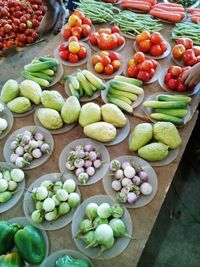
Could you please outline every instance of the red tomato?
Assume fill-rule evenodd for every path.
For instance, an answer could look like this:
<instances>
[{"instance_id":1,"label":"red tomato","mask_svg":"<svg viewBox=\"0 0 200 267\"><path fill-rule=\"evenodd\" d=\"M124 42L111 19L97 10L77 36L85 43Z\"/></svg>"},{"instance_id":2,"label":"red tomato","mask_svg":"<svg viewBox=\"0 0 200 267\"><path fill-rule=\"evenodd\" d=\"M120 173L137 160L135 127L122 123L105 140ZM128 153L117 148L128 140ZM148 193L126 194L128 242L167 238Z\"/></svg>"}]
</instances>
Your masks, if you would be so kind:
<instances>
[{"instance_id":1,"label":"red tomato","mask_svg":"<svg viewBox=\"0 0 200 267\"><path fill-rule=\"evenodd\" d=\"M143 31L140 35L140 41L144 41L145 40L150 39L151 35L150 36L150 32L146 31Z\"/></svg>"},{"instance_id":2,"label":"red tomato","mask_svg":"<svg viewBox=\"0 0 200 267\"><path fill-rule=\"evenodd\" d=\"M111 62L111 60L109 56L103 56L101 59L101 63L105 66L109 65Z\"/></svg>"},{"instance_id":3,"label":"red tomato","mask_svg":"<svg viewBox=\"0 0 200 267\"><path fill-rule=\"evenodd\" d=\"M113 60L115 61L111 61L113 62L111 63L115 71L119 69L121 65L120 61L118 60Z\"/></svg>"},{"instance_id":4,"label":"red tomato","mask_svg":"<svg viewBox=\"0 0 200 267\"><path fill-rule=\"evenodd\" d=\"M176 90L176 89L178 85L178 83L177 79L169 79L167 83L167 87L171 90Z\"/></svg>"},{"instance_id":5,"label":"red tomato","mask_svg":"<svg viewBox=\"0 0 200 267\"><path fill-rule=\"evenodd\" d=\"M12 30L12 26L9 24L5 24L3 27L4 32L6 33L10 33ZM21 25L21 24L20 23L20 25Z\"/></svg>"},{"instance_id":6,"label":"red tomato","mask_svg":"<svg viewBox=\"0 0 200 267\"><path fill-rule=\"evenodd\" d=\"M106 75L110 75L113 74L114 70L113 66L111 64L107 64L109 65L105 66L104 71Z\"/></svg>"},{"instance_id":7,"label":"red tomato","mask_svg":"<svg viewBox=\"0 0 200 267\"><path fill-rule=\"evenodd\" d=\"M85 19L85 17L84 13L79 10L75 10L73 13L73 15L75 15L81 19L81 21L84 17Z\"/></svg>"},{"instance_id":8,"label":"red tomato","mask_svg":"<svg viewBox=\"0 0 200 267\"><path fill-rule=\"evenodd\" d=\"M68 60L72 63L77 63L79 60L79 58L77 54L69 53L69 55Z\"/></svg>"},{"instance_id":9,"label":"red tomato","mask_svg":"<svg viewBox=\"0 0 200 267\"><path fill-rule=\"evenodd\" d=\"M136 36L135 41L136 39L136 43L138 46L141 41L140 34Z\"/></svg>"},{"instance_id":10,"label":"red tomato","mask_svg":"<svg viewBox=\"0 0 200 267\"><path fill-rule=\"evenodd\" d=\"M69 59L69 51L65 50L67 51L60 51L59 54L61 58L62 59L66 61Z\"/></svg>"},{"instance_id":11,"label":"red tomato","mask_svg":"<svg viewBox=\"0 0 200 267\"><path fill-rule=\"evenodd\" d=\"M83 46L81 46L79 52L77 53L79 58L84 59L87 55L87 51L85 47Z\"/></svg>"},{"instance_id":12,"label":"red tomato","mask_svg":"<svg viewBox=\"0 0 200 267\"><path fill-rule=\"evenodd\" d=\"M200 56L200 46L193 46L192 48L194 52L196 57L199 56Z\"/></svg>"},{"instance_id":13,"label":"red tomato","mask_svg":"<svg viewBox=\"0 0 200 267\"><path fill-rule=\"evenodd\" d=\"M171 73L167 73L164 78L164 82L167 83L169 80L173 78L173 75Z\"/></svg>"},{"instance_id":14,"label":"red tomato","mask_svg":"<svg viewBox=\"0 0 200 267\"><path fill-rule=\"evenodd\" d=\"M128 64L128 66L136 66L137 65L134 59L129 59Z\"/></svg>"},{"instance_id":15,"label":"red tomato","mask_svg":"<svg viewBox=\"0 0 200 267\"><path fill-rule=\"evenodd\" d=\"M27 39L27 43L32 44L30 43L34 43L34 40L32 36L28 36Z\"/></svg>"},{"instance_id":16,"label":"red tomato","mask_svg":"<svg viewBox=\"0 0 200 267\"><path fill-rule=\"evenodd\" d=\"M19 28L20 31L23 32L27 29L27 25L24 23L20 23Z\"/></svg>"},{"instance_id":17,"label":"red tomato","mask_svg":"<svg viewBox=\"0 0 200 267\"><path fill-rule=\"evenodd\" d=\"M104 69L104 67L102 63L100 62L97 63L97 65L96 63L94 68L97 73L103 73Z\"/></svg>"},{"instance_id":18,"label":"red tomato","mask_svg":"<svg viewBox=\"0 0 200 267\"><path fill-rule=\"evenodd\" d=\"M152 68L147 72L149 73L149 77L152 78L154 76L155 72L156 71Z\"/></svg>"},{"instance_id":19,"label":"red tomato","mask_svg":"<svg viewBox=\"0 0 200 267\"><path fill-rule=\"evenodd\" d=\"M117 40L117 45L120 46L124 44L125 40L122 36L119 36Z\"/></svg>"},{"instance_id":20,"label":"red tomato","mask_svg":"<svg viewBox=\"0 0 200 267\"><path fill-rule=\"evenodd\" d=\"M191 49L187 49L189 50L186 50L183 56L183 60L184 64L188 66L192 66L197 63L197 59L193 50Z\"/></svg>"},{"instance_id":21,"label":"red tomato","mask_svg":"<svg viewBox=\"0 0 200 267\"><path fill-rule=\"evenodd\" d=\"M64 51L68 51L68 46L67 48L66 43L65 45L64 43L60 45L59 48L59 52Z\"/></svg>"},{"instance_id":22,"label":"red tomato","mask_svg":"<svg viewBox=\"0 0 200 267\"><path fill-rule=\"evenodd\" d=\"M179 82L176 90L179 92L185 92L186 90L186 88L184 84L180 82Z\"/></svg>"},{"instance_id":23,"label":"red tomato","mask_svg":"<svg viewBox=\"0 0 200 267\"><path fill-rule=\"evenodd\" d=\"M158 62L156 60L152 59L150 59L153 64L154 71L157 67L158 65Z\"/></svg>"},{"instance_id":24,"label":"red tomato","mask_svg":"<svg viewBox=\"0 0 200 267\"><path fill-rule=\"evenodd\" d=\"M102 50L110 50L114 49L117 45L117 37L113 34L109 35L105 33L101 33L100 35L99 33L98 44L99 48Z\"/></svg>"},{"instance_id":25,"label":"red tomato","mask_svg":"<svg viewBox=\"0 0 200 267\"><path fill-rule=\"evenodd\" d=\"M127 70L127 76L133 78L135 78L137 75L139 71L137 67L133 66L129 66Z\"/></svg>"},{"instance_id":26,"label":"red tomato","mask_svg":"<svg viewBox=\"0 0 200 267\"><path fill-rule=\"evenodd\" d=\"M160 45L153 45L150 49L150 54L153 56L158 56L162 55L162 51Z\"/></svg>"},{"instance_id":27,"label":"red tomato","mask_svg":"<svg viewBox=\"0 0 200 267\"><path fill-rule=\"evenodd\" d=\"M109 52L107 51L102 51L99 53L100 57L106 56L109 56Z\"/></svg>"},{"instance_id":28,"label":"red tomato","mask_svg":"<svg viewBox=\"0 0 200 267\"><path fill-rule=\"evenodd\" d=\"M159 44L161 48L162 54L166 52L168 47L167 46L166 42L164 42L166 41L162 42Z\"/></svg>"},{"instance_id":29,"label":"red tomato","mask_svg":"<svg viewBox=\"0 0 200 267\"><path fill-rule=\"evenodd\" d=\"M81 35L84 37L90 36L89 35L91 32L91 27L89 25L85 24L84 23L81 27L82 30Z\"/></svg>"},{"instance_id":30,"label":"red tomato","mask_svg":"<svg viewBox=\"0 0 200 267\"><path fill-rule=\"evenodd\" d=\"M180 38L177 40L177 44L183 44L186 50L189 49L191 49L193 46L193 41L191 39L187 38Z\"/></svg>"},{"instance_id":31,"label":"red tomato","mask_svg":"<svg viewBox=\"0 0 200 267\"><path fill-rule=\"evenodd\" d=\"M75 36L80 40L82 29L81 31L81 27L77 26L76 26L72 28L71 31L72 35Z\"/></svg>"},{"instance_id":32,"label":"red tomato","mask_svg":"<svg viewBox=\"0 0 200 267\"><path fill-rule=\"evenodd\" d=\"M162 36L159 32L155 32L153 33L152 33L150 38L151 44L159 44L163 42L164 40Z\"/></svg>"},{"instance_id":33,"label":"red tomato","mask_svg":"<svg viewBox=\"0 0 200 267\"><path fill-rule=\"evenodd\" d=\"M133 59L134 59L136 63L140 63L144 62L145 58L145 55L141 52L136 52L133 57Z\"/></svg>"},{"instance_id":34,"label":"red tomato","mask_svg":"<svg viewBox=\"0 0 200 267\"><path fill-rule=\"evenodd\" d=\"M148 71L153 68L153 64L152 61L148 60L146 60L142 63L141 64L141 68L140 69L144 71Z\"/></svg>"},{"instance_id":35,"label":"red tomato","mask_svg":"<svg viewBox=\"0 0 200 267\"><path fill-rule=\"evenodd\" d=\"M63 36L65 40L68 40L71 36L72 34L71 29L67 28L65 30L64 28Z\"/></svg>"},{"instance_id":36,"label":"red tomato","mask_svg":"<svg viewBox=\"0 0 200 267\"><path fill-rule=\"evenodd\" d=\"M90 26L92 26L92 23L90 19L85 17L82 19L82 24L86 24Z\"/></svg>"},{"instance_id":37,"label":"red tomato","mask_svg":"<svg viewBox=\"0 0 200 267\"><path fill-rule=\"evenodd\" d=\"M111 60L111 61L118 60L119 60L119 54L116 52L111 52L110 51L109 56Z\"/></svg>"},{"instance_id":38,"label":"red tomato","mask_svg":"<svg viewBox=\"0 0 200 267\"><path fill-rule=\"evenodd\" d=\"M96 32L92 33L91 33L89 37L89 41L91 45L97 45L98 41L98 36L100 35Z\"/></svg>"},{"instance_id":39,"label":"red tomato","mask_svg":"<svg viewBox=\"0 0 200 267\"><path fill-rule=\"evenodd\" d=\"M178 78L182 73L182 68L178 66L171 66L168 70L168 72L172 74L173 77Z\"/></svg>"},{"instance_id":40,"label":"red tomato","mask_svg":"<svg viewBox=\"0 0 200 267\"><path fill-rule=\"evenodd\" d=\"M25 34L20 34L18 40L21 42L26 43L27 42L27 38Z\"/></svg>"},{"instance_id":41,"label":"red tomato","mask_svg":"<svg viewBox=\"0 0 200 267\"><path fill-rule=\"evenodd\" d=\"M139 44L139 50L144 53L146 53L150 50L151 46L151 44L150 40L143 40L145 41L141 41Z\"/></svg>"},{"instance_id":42,"label":"red tomato","mask_svg":"<svg viewBox=\"0 0 200 267\"><path fill-rule=\"evenodd\" d=\"M137 79L141 80L141 81L145 82L149 81L150 77L148 72L146 71L142 71L142 70L138 72Z\"/></svg>"},{"instance_id":43,"label":"red tomato","mask_svg":"<svg viewBox=\"0 0 200 267\"><path fill-rule=\"evenodd\" d=\"M178 44L174 46L172 50L172 54L174 58L179 59L177 58L182 58L182 56L183 56L185 52L185 48L183 44Z\"/></svg>"},{"instance_id":44,"label":"red tomato","mask_svg":"<svg viewBox=\"0 0 200 267\"><path fill-rule=\"evenodd\" d=\"M100 62L101 62L101 57L98 55L93 55L92 58L92 64L95 65Z\"/></svg>"},{"instance_id":45,"label":"red tomato","mask_svg":"<svg viewBox=\"0 0 200 267\"><path fill-rule=\"evenodd\" d=\"M69 41L68 39L68 43L74 42L78 42L78 38L75 36L70 36Z\"/></svg>"},{"instance_id":46,"label":"red tomato","mask_svg":"<svg viewBox=\"0 0 200 267\"><path fill-rule=\"evenodd\" d=\"M113 26L111 30L113 34L114 33L120 33L120 30L118 26Z\"/></svg>"}]
</instances>

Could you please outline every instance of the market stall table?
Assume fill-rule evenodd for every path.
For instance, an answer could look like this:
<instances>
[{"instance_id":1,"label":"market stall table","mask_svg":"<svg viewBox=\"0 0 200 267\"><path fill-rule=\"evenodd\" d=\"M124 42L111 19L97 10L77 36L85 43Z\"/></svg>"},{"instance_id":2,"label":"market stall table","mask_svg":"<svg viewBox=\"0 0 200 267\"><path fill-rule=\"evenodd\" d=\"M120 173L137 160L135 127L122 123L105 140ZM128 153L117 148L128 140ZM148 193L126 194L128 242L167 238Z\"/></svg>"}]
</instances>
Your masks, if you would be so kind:
<instances>
[{"instance_id":1,"label":"market stall table","mask_svg":"<svg viewBox=\"0 0 200 267\"><path fill-rule=\"evenodd\" d=\"M96 267L108 267L113 266L118 267L122 266L127 267L132 267L136 266L142 253L160 210L168 191L183 154L196 122L198 115L196 110L199 100L199 96L193 96L192 105L193 116L186 126L179 129L183 141L177 158L174 162L167 166L154 168L158 177L158 191L153 201L143 208L133 209L129 209L132 218L133 226L133 234L134 240L131 241L127 249L117 257L107 261L92 260ZM85 137L81 126L77 126L70 131L66 133L58 135L54 135L55 147L53 154L48 161L41 166L35 169L26 172L26 187L28 188L30 184L40 176L47 173L59 172L58 162L60 154L63 149L66 145L74 140ZM77 249L71 235L71 224L61 229L48 232L50 243L50 253L63 249ZM95 184L87 186L80 186L82 201L93 195L105 194L103 187L102 180ZM108 148L111 159L124 155L130 155L128 148L128 138L118 145L114 146ZM7 212L0 215L0 219L8 219L21 216L24 216L22 206L22 198L19 203L13 208ZM147 119L141 104L134 112L134 116L128 116L131 124L131 128ZM15 118L14 124L12 132L22 127L34 124L33 113L27 116L20 118ZM49 55L53 56L54 50L63 40L62 36L58 35L52 40L44 50L40 52L40 55ZM121 52L124 58L128 60L133 53L133 40L127 39L125 47ZM157 82L147 86L144 86L145 98L154 93L163 91ZM168 24L164 24L162 33L169 41L172 26ZM66 97L64 89L63 80L51 88L57 90ZM163 69L164 67L173 64L169 55L167 58L159 61ZM0 141L0 160L4 162L3 155L3 148L6 138ZM69 74L74 72L76 68L63 66L65 74ZM99 98L96 102L103 104L102 100ZM83 69L86 68L86 64L79 67Z\"/></svg>"}]
</instances>

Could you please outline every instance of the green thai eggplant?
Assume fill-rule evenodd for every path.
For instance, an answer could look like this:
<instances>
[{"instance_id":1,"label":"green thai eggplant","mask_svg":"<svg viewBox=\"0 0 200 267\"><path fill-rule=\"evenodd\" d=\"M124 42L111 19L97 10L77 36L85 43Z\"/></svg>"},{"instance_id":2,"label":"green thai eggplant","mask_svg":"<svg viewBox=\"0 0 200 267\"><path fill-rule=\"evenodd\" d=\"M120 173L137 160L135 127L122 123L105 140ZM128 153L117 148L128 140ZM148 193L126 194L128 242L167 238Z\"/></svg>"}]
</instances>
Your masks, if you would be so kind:
<instances>
[{"instance_id":1,"label":"green thai eggplant","mask_svg":"<svg viewBox=\"0 0 200 267\"><path fill-rule=\"evenodd\" d=\"M90 261L89 263L86 259L75 259L70 256L66 256L68 255L64 256L60 258L56 261L56 267L91 267Z\"/></svg>"},{"instance_id":2,"label":"green thai eggplant","mask_svg":"<svg viewBox=\"0 0 200 267\"><path fill-rule=\"evenodd\" d=\"M46 251L46 246L45 241L42 236L39 230L35 227L31 225L26 225L23 229L19 230L15 235L14 239L17 250L22 258L23 258L23 260L30 264L40 264L44 260Z\"/></svg>"},{"instance_id":3,"label":"green thai eggplant","mask_svg":"<svg viewBox=\"0 0 200 267\"><path fill-rule=\"evenodd\" d=\"M7 253L8 251L14 247L14 238L15 234L18 230L22 228L22 226L18 224L6 222L8 221L0 221L0 255Z\"/></svg>"},{"instance_id":4,"label":"green thai eggplant","mask_svg":"<svg viewBox=\"0 0 200 267\"><path fill-rule=\"evenodd\" d=\"M24 267L25 265L25 264L21 257L20 256L17 252L13 252L9 253L5 255L1 255L0 258L0 267Z\"/></svg>"}]
</instances>

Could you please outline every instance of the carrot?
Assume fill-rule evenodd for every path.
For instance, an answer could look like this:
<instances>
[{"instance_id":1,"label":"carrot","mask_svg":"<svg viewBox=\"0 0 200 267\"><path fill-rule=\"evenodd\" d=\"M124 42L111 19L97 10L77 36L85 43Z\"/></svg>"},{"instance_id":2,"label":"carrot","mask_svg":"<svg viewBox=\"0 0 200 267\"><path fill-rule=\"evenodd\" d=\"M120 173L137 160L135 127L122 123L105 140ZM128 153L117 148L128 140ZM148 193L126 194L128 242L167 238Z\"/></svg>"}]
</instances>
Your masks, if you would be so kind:
<instances>
[{"instance_id":1,"label":"carrot","mask_svg":"<svg viewBox=\"0 0 200 267\"><path fill-rule=\"evenodd\" d=\"M188 13L192 13L196 11L199 11L200 13L200 8L195 8L193 9L188 9L187 11Z\"/></svg>"},{"instance_id":2,"label":"carrot","mask_svg":"<svg viewBox=\"0 0 200 267\"><path fill-rule=\"evenodd\" d=\"M151 7L151 5L147 3L143 3L138 1L133 2L135 3L131 2L125 2L121 3L121 7L124 8L129 8L145 11L150 11Z\"/></svg>"},{"instance_id":3,"label":"carrot","mask_svg":"<svg viewBox=\"0 0 200 267\"><path fill-rule=\"evenodd\" d=\"M191 22L195 23L199 23L200 21L200 17L193 16L190 18Z\"/></svg>"},{"instance_id":4,"label":"carrot","mask_svg":"<svg viewBox=\"0 0 200 267\"><path fill-rule=\"evenodd\" d=\"M178 7L165 6L158 4L156 4L156 6L155 4L153 8L157 8L157 7L167 11L179 11L184 12L184 8Z\"/></svg>"},{"instance_id":5,"label":"carrot","mask_svg":"<svg viewBox=\"0 0 200 267\"><path fill-rule=\"evenodd\" d=\"M178 7L184 7L180 4L172 3L159 3L159 5L164 6Z\"/></svg>"},{"instance_id":6,"label":"carrot","mask_svg":"<svg viewBox=\"0 0 200 267\"><path fill-rule=\"evenodd\" d=\"M158 11L156 12L164 13L168 13L173 15L174 14L179 14L181 16L181 20L185 18L185 12L179 11L170 11L164 10L160 8L154 8L152 9Z\"/></svg>"},{"instance_id":7,"label":"carrot","mask_svg":"<svg viewBox=\"0 0 200 267\"><path fill-rule=\"evenodd\" d=\"M181 15L176 13L166 12L161 11L163 10L157 9L151 9L150 14L151 15L158 18L169 21L169 22L176 23L180 22L182 19L181 20Z\"/></svg>"},{"instance_id":8,"label":"carrot","mask_svg":"<svg viewBox=\"0 0 200 267\"><path fill-rule=\"evenodd\" d=\"M133 3L137 2L150 3L151 5L155 5L156 4L156 0L136 0L138 1L132 0L122 0L122 4L124 2L129 2Z\"/></svg>"}]
</instances>

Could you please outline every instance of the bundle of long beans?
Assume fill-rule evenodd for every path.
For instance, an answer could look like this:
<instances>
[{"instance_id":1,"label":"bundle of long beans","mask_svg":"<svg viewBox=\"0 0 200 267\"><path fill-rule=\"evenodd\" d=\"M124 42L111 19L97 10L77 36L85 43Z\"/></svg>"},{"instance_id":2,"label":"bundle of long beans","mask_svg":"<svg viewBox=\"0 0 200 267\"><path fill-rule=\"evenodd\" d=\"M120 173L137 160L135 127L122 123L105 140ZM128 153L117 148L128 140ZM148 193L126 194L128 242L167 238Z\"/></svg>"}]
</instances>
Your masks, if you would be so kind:
<instances>
[{"instance_id":1,"label":"bundle of long beans","mask_svg":"<svg viewBox=\"0 0 200 267\"><path fill-rule=\"evenodd\" d=\"M179 38L188 38L192 39L194 44L199 45L200 45L200 24L197 24L189 22L182 22L184 23L180 23L176 24L172 31L172 39L177 40Z\"/></svg>"},{"instance_id":2,"label":"bundle of long beans","mask_svg":"<svg viewBox=\"0 0 200 267\"><path fill-rule=\"evenodd\" d=\"M91 19L93 23L98 23L111 22L113 19L115 14L119 12L120 10L117 8L112 5L114 4L109 3L105 3L100 1L90 0L80 0L80 2L78 3L76 3L78 7L77 9L81 10L85 15L87 17Z\"/></svg>"},{"instance_id":3,"label":"bundle of long beans","mask_svg":"<svg viewBox=\"0 0 200 267\"><path fill-rule=\"evenodd\" d=\"M117 24L122 32L128 34L133 37L141 33L142 31L146 30L152 32L156 31L160 31L162 28L162 24L159 23L159 20L156 20L151 17L151 16L144 14L140 14L132 12L133 11L124 10L115 15L113 22L115 24Z\"/></svg>"}]
</instances>

